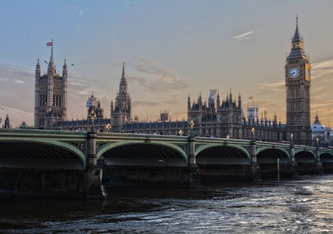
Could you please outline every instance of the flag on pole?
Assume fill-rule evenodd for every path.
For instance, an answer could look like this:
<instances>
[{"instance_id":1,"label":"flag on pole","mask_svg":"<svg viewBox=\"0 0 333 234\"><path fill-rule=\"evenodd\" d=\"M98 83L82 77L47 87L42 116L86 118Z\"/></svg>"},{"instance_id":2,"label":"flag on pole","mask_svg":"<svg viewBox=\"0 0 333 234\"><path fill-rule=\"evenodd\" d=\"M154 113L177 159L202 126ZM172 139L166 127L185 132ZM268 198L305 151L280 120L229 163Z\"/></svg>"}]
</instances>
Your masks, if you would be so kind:
<instances>
[{"instance_id":1,"label":"flag on pole","mask_svg":"<svg viewBox=\"0 0 333 234\"><path fill-rule=\"evenodd\" d=\"M48 48L49 46L53 46L53 42L48 42L47 44Z\"/></svg>"},{"instance_id":2,"label":"flag on pole","mask_svg":"<svg viewBox=\"0 0 333 234\"><path fill-rule=\"evenodd\" d=\"M250 96L249 99L253 99L253 96Z\"/></svg>"}]
</instances>

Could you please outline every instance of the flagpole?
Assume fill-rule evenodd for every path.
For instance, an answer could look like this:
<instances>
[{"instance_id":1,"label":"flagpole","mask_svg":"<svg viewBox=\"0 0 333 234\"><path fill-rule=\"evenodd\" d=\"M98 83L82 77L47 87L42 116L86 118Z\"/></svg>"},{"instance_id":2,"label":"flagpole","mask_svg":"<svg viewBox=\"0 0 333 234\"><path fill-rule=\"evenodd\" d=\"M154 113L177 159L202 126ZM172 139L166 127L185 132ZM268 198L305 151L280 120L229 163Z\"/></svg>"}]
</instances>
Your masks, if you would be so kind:
<instances>
[{"instance_id":1,"label":"flagpole","mask_svg":"<svg viewBox=\"0 0 333 234\"><path fill-rule=\"evenodd\" d=\"M52 39L51 52L51 61L53 61L53 39Z\"/></svg>"}]
</instances>

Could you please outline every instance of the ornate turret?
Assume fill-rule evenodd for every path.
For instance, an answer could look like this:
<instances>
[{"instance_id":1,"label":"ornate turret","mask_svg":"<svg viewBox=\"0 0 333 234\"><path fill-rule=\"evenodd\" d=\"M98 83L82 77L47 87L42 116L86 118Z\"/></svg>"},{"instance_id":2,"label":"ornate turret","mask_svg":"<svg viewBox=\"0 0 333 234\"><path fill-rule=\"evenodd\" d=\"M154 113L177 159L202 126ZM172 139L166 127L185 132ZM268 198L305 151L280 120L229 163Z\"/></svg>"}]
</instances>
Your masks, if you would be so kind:
<instances>
[{"instance_id":1,"label":"ornate turret","mask_svg":"<svg viewBox=\"0 0 333 234\"><path fill-rule=\"evenodd\" d=\"M241 110L242 106L241 95L239 91L238 102L238 108L240 108Z\"/></svg>"},{"instance_id":2,"label":"ornate turret","mask_svg":"<svg viewBox=\"0 0 333 234\"><path fill-rule=\"evenodd\" d=\"M8 114L6 116L4 128L10 128L10 122Z\"/></svg>"},{"instance_id":3,"label":"ornate turret","mask_svg":"<svg viewBox=\"0 0 333 234\"><path fill-rule=\"evenodd\" d=\"M220 95L218 91L217 98L217 108L220 108L221 103L220 102Z\"/></svg>"},{"instance_id":4,"label":"ornate turret","mask_svg":"<svg viewBox=\"0 0 333 234\"><path fill-rule=\"evenodd\" d=\"M298 15L296 18L296 27L294 35L291 42L292 46L291 51L287 59L292 59L306 57L307 59L307 57L304 50L303 45L303 39L300 34L298 24Z\"/></svg>"},{"instance_id":5,"label":"ornate turret","mask_svg":"<svg viewBox=\"0 0 333 234\"><path fill-rule=\"evenodd\" d=\"M36 69L36 76L38 74L40 77L41 71L40 66L39 57L37 62Z\"/></svg>"},{"instance_id":6,"label":"ornate turret","mask_svg":"<svg viewBox=\"0 0 333 234\"><path fill-rule=\"evenodd\" d=\"M63 71L66 70L67 70L67 66L66 59L64 60Z\"/></svg>"},{"instance_id":7,"label":"ornate turret","mask_svg":"<svg viewBox=\"0 0 333 234\"><path fill-rule=\"evenodd\" d=\"M232 90L230 88L230 93L229 98L231 104L233 102L232 97Z\"/></svg>"},{"instance_id":8,"label":"ornate turret","mask_svg":"<svg viewBox=\"0 0 333 234\"><path fill-rule=\"evenodd\" d=\"M202 100L201 91L198 98L199 109L202 105Z\"/></svg>"}]
</instances>

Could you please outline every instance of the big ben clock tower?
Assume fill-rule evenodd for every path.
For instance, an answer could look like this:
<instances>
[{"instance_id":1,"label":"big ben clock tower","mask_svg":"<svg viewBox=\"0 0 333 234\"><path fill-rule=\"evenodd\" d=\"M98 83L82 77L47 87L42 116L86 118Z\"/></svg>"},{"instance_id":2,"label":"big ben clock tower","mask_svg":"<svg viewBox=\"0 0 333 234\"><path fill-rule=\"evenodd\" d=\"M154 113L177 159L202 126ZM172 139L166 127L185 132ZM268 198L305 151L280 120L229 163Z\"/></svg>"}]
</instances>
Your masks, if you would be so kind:
<instances>
[{"instance_id":1,"label":"big ben clock tower","mask_svg":"<svg viewBox=\"0 0 333 234\"><path fill-rule=\"evenodd\" d=\"M311 135L310 112L310 97L311 75L311 68L308 57L306 55L303 46L303 40L299 33L298 22L298 16L296 19L296 26L295 33L292 39L291 50L286 60L285 71L286 97L287 139L290 140L290 135L293 134L294 143L296 144L311 145Z\"/></svg>"}]
</instances>

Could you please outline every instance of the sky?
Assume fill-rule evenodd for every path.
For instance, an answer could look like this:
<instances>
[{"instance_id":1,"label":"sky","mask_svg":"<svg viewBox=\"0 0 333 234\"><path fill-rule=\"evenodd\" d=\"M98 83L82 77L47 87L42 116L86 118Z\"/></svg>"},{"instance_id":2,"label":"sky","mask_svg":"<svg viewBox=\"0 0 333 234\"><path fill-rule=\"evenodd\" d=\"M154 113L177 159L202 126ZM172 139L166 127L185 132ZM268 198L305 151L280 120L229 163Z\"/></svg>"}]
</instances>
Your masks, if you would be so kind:
<instances>
[{"instance_id":1,"label":"sky","mask_svg":"<svg viewBox=\"0 0 333 234\"><path fill-rule=\"evenodd\" d=\"M286 111L284 65L291 46L291 38L295 30L295 17L299 16L299 29L304 38L305 53L309 54L312 68L311 99L311 118L313 122L317 110L322 123L328 126L330 117L333 126L333 94L331 86L333 75L332 31L333 15L333 1L327 0L316 1L304 0L242 0L231 1L217 0L172 0L168 1L150 0L125 0L121 1L109 0L90 1L86 0L57 1L39 0L21 1L15 0L8 1L2 0L0 4L0 115L3 119L8 113L13 127L19 126L24 120L28 125L33 125L34 97L34 74L38 57L42 63L41 72L47 71L47 65L42 61L50 59L50 48L45 44L54 39L54 58L58 73L62 74L62 68L65 58L69 67L67 116L69 120L87 118L86 101L91 92L100 99L106 117L110 118L110 101L115 99L121 76L123 62L125 62L126 73L132 104L132 116L139 116L140 120L148 119L157 120L161 111L168 110L172 120L187 118L187 97L190 93L192 103L197 100L199 92L206 101L209 95L209 89L218 89L223 99L231 89L234 97L241 93L244 108L251 100L247 99L252 95L260 111L266 110L268 117L272 119L275 111L279 120L285 123Z\"/></svg>"}]
</instances>

